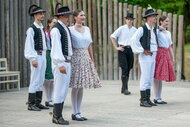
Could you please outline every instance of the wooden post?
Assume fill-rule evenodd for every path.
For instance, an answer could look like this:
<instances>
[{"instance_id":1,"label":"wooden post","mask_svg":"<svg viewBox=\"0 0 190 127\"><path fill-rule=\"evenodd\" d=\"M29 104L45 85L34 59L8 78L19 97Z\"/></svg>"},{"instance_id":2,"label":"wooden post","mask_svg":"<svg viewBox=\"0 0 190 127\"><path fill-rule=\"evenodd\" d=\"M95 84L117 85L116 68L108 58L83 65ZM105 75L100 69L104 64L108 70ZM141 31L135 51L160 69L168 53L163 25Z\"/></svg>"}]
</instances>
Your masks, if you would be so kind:
<instances>
[{"instance_id":1,"label":"wooden post","mask_svg":"<svg viewBox=\"0 0 190 127\"><path fill-rule=\"evenodd\" d=\"M162 11L161 10L157 10L157 12L159 15L157 17L157 27L159 24L159 18L161 17L162 13Z\"/></svg>"},{"instance_id":2,"label":"wooden post","mask_svg":"<svg viewBox=\"0 0 190 127\"><path fill-rule=\"evenodd\" d=\"M168 29L171 33L172 31L172 13L168 13L169 22L168 27Z\"/></svg>"},{"instance_id":3,"label":"wooden post","mask_svg":"<svg viewBox=\"0 0 190 127\"><path fill-rule=\"evenodd\" d=\"M113 49L112 43L110 39L110 35L112 34L113 30L113 24L112 11L113 7L112 9L112 0L108 0L108 13L109 11L108 16L108 48L109 46L108 51L108 78L109 80L113 80L113 61L112 57L113 57L112 53Z\"/></svg>"},{"instance_id":4,"label":"wooden post","mask_svg":"<svg viewBox=\"0 0 190 127\"><path fill-rule=\"evenodd\" d=\"M118 52L115 48L114 51L114 58L113 56L114 60L114 68L113 66L114 70L114 80L118 80L119 79L118 68ZM114 29L115 31L118 27L118 2L115 0L114 3Z\"/></svg>"},{"instance_id":5,"label":"wooden post","mask_svg":"<svg viewBox=\"0 0 190 127\"><path fill-rule=\"evenodd\" d=\"M87 13L87 0L83 0L83 10L86 15ZM86 19L85 25L87 25L87 21Z\"/></svg>"},{"instance_id":6,"label":"wooden post","mask_svg":"<svg viewBox=\"0 0 190 127\"><path fill-rule=\"evenodd\" d=\"M0 46L0 51L1 49L0 54L1 52L0 57L4 58L6 56L5 53L5 48L6 50L5 45L6 45L5 38L5 31L4 33L5 29L5 19L4 18L0 18L0 25L1 27L0 32L0 36L1 40L0 41L1 41ZM1 14L0 12L0 17L5 17L5 2L7 1L1 0L0 1L0 8Z\"/></svg>"},{"instance_id":7,"label":"wooden post","mask_svg":"<svg viewBox=\"0 0 190 127\"><path fill-rule=\"evenodd\" d=\"M172 38L173 42L173 49L175 61L176 61L176 49L177 35L177 14L174 14L173 17L173 28L172 32L173 31L172 36L173 40ZM174 67L176 70L176 64L175 62L175 67Z\"/></svg>"},{"instance_id":8,"label":"wooden post","mask_svg":"<svg viewBox=\"0 0 190 127\"><path fill-rule=\"evenodd\" d=\"M103 59L104 63L103 61L104 64L103 67L104 65L104 80L107 80L108 78L107 70L108 70L107 64L108 66L107 59L107 3L105 0L101 2L103 2L103 7L102 11L103 15L103 32L104 30L103 35L103 57L104 61Z\"/></svg>"},{"instance_id":9,"label":"wooden post","mask_svg":"<svg viewBox=\"0 0 190 127\"><path fill-rule=\"evenodd\" d=\"M182 48L183 44L183 29L184 31L183 26L184 16L183 15L179 15L178 20L179 21L178 24L179 24L178 27L178 60L177 64L178 62L177 67L177 81L180 81L181 80L182 70L182 66L183 62L182 64L183 51L182 53L183 49L182 51L183 46Z\"/></svg>"},{"instance_id":10,"label":"wooden post","mask_svg":"<svg viewBox=\"0 0 190 127\"><path fill-rule=\"evenodd\" d=\"M93 53L94 56L96 67L98 67L98 56L97 52L98 54L97 49L98 51L97 44L97 32L98 34L97 29L97 17L96 12L97 12L96 8L97 10L96 6L92 8L92 12L93 18L92 16L93 20L92 24L93 22L93 28L92 26L93 30L92 28L93 43L93 51L94 55ZM92 5L96 5L96 0L93 0L92 3Z\"/></svg>"},{"instance_id":11,"label":"wooden post","mask_svg":"<svg viewBox=\"0 0 190 127\"><path fill-rule=\"evenodd\" d=\"M103 31L101 23L102 23L102 19L101 6L101 0L97 0L97 10L98 18L97 16L98 20L98 54L99 58L98 61L99 63L98 70L101 81L103 78L103 54L102 39L102 31Z\"/></svg>"},{"instance_id":12,"label":"wooden post","mask_svg":"<svg viewBox=\"0 0 190 127\"><path fill-rule=\"evenodd\" d=\"M123 25L122 20L123 22L123 17L122 13L123 15L122 10L122 3L119 3L119 20L118 18L119 22L118 20L119 26L117 27L119 27ZM119 74L119 80L121 77L121 70L119 66L118 67L118 72L119 70L118 76Z\"/></svg>"}]
</instances>

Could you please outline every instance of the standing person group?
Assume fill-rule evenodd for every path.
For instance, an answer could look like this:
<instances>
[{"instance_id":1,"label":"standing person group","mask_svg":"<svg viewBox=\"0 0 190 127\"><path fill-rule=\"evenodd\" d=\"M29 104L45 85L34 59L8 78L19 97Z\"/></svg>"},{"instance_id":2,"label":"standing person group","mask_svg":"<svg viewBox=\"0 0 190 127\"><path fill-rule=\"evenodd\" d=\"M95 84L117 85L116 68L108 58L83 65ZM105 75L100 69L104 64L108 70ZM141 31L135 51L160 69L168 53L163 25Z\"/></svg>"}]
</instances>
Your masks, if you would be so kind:
<instances>
[{"instance_id":1,"label":"standing person group","mask_svg":"<svg viewBox=\"0 0 190 127\"><path fill-rule=\"evenodd\" d=\"M54 107L53 108L53 115L52 122L56 124L69 125L69 121L65 120L62 115L64 104L68 91L69 85L72 89L71 95L72 101L73 113L71 116L72 120L81 121L88 120L81 113L80 107L82 102L83 94L83 88L97 88L101 87L99 77L95 67L94 62L92 46L92 40L90 30L87 26L82 26L85 21L85 13L81 10L76 10L74 13L74 20L75 22L73 27L68 28L70 15L73 15L73 13L67 6L63 6L59 3L56 3L55 14L57 21L55 18L48 20L48 26L46 31L43 30L43 26L41 22L43 21L45 11L40 7L36 5L32 5L29 9L29 14L34 17L34 23L27 31L27 35L25 45L25 57L30 61L31 67L31 76L29 88L28 105L28 110L35 111L39 111L42 109L50 109L45 106ZM41 103L42 99L42 95L43 83L46 94L47 101L45 103L46 106L42 105Z\"/></svg>"},{"instance_id":2,"label":"standing person group","mask_svg":"<svg viewBox=\"0 0 190 127\"><path fill-rule=\"evenodd\" d=\"M166 19L165 18L164 20L162 16L159 21L161 26L159 26L159 30L157 30L154 26L156 22L157 18L156 18L158 14L157 14L152 8L145 11L145 16L144 16L146 23L136 31L131 40L132 44L131 42L132 49L134 53L139 53L139 61L141 70L140 85L140 96L141 94L140 102L140 106L147 107L158 106L154 103L161 104L166 104L166 102L162 101L161 98L161 92L162 84L161 80L170 81L174 81L175 79L174 69L170 57L170 55L173 61L174 59L171 47L172 42L171 39L171 35L169 31L166 31L166 27L167 27L166 23L164 23ZM151 89L152 83L154 80L154 88L155 96L156 96L154 101L155 103L152 102L150 98L151 96ZM158 49L158 54L157 52Z\"/></svg>"},{"instance_id":3,"label":"standing person group","mask_svg":"<svg viewBox=\"0 0 190 127\"><path fill-rule=\"evenodd\" d=\"M62 114L69 87L72 87L71 97L73 113L71 115L72 120L81 121L87 120L88 119L81 114L81 105L83 97L83 88L100 88L101 85L99 77L95 67L92 46L92 39L89 27L83 25L86 19L85 14L82 10L75 10L73 13L67 6L63 6L59 3L57 3L55 9L55 15L57 19L54 18L47 21L48 28L44 32L42 23L45 11L40 7L36 5L30 6L29 13L34 19L34 23L28 28L25 45L24 55L29 60L31 69L31 75L28 94L28 110L33 111L41 111L41 109L49 109L48 106L53 108L53 115L52 122L56 124L69 125L69 121L65 120ZM134 19L133 14L129 13L125 18L126 24L118 28L110 37L115 48L118 52L119 64L122 70L121 80L122 80L121 94L128 95L132 93L128 89L128 83L130 70L132 69L134 60L133 53L138 53L141 72L140 81L140 106L147 107L158 106L155 104L164 104L168 103L161 99L162 84L162 80L170 82L175 80L175 75L173 65L175 59L172 50L172 46L171 33L166 30L169 18L162 16L159 20L159 27L157 31L154 26L156 22L157 13L152 9L148 9L145 13L144 18L146 22L143 26L137 29L131 25ZM43 83L45 89L47 101L46 100L45 106L41 104L42 99ZM155 96L154 103L150 100L151 94L151 87L154 79L154 90ZM68 27L71 14L74 16L74 26Z\"/></svg>"}]
</instances>

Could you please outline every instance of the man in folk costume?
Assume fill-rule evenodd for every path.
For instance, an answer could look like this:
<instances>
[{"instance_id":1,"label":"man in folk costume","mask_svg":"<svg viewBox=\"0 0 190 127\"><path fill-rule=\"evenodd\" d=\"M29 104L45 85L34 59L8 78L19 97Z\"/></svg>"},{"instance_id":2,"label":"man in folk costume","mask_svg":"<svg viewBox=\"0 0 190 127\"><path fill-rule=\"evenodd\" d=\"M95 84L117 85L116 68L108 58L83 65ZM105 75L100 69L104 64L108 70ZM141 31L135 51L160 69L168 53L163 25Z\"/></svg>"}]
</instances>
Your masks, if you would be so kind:
<instances>
[{"instance_id":1,"label":"man in folk costume","mask_svg":"<svg viewBox=\"0 0 190 127\"><path fill-rule=\"evenodd\" d=\"M71 73L71 57L73 53L72 52L71 41L71 37L70 32L67 26L69 23L69 15L72 15L72 10L71 12L67 6L64 6L64 7L59 3L56 4L55 12L56 12L55 16L57 17L58 21L54 26L50 33L51 34L52 46L51 56L52 60L52 69L54 76L54 99L53 97L54 102L53 117L52 122L57 124L68 125L69 125L69 121L64 120L62 116L62 113L64 102L66 98L69 86ZM61 5L61 6L59 9L58 6Z\"/></svg>"},{"instance_id":2,"label":"man in folk costume","mask_svg":"<svg viewBox=\"0 0 190 127\"><path fill-rule=\"evenodd\" d=\"M25 58L29 60L31 68L30 83L29 87L28 106L28 110L35 111L39 111L42 109L48 109L48 108L41 104L42 99L42 95L43 85L45 77L46 57L46 44L45 35L43 29L42 21L44 20L44 15L45 11L40 7L39 7L36 5L35 5L30 6L28 13L29 11L30 16L34 17L34 23L28 29L26 33L26 37L25 46L24 52Z\"/></svg>"},{"instance_id":3,"label":"man in folk costume","mask_svg":"<svg viewBox=\"0 0 190 127\"><path fill-rule=\"evenodd\" d=\"M131 46L134 53L140 53L139 56L139 61L141 70L140 83L140 96L141 94L140 102L140 106L147 107L157 106L155 105L157 104L152 103L150 99L151 90L151 86L153 81L154 76L155 64L155 58L157 50L157 37L156 30L154 27L155 24L157 19L157 15L158 15L152 8L148 8L145 12L144 18L145 18L146 23L136 31L131 40Z\"/></svg>"},{"instance_id":4,"label":"man in folk costume","mask_svg":"<svg viewBox=\"0 0 190 127\"><path fill-rule=\"evenodd\" d=\"M130 44L130 40L133 35L136 31L137 29L134 27L132 25L134 19L133 14L129 13L125 18L126 24L118 28L110 37L114 46L117 51L118 49L119 66L120 66L122 70L122 74L121 78L122 82L122 86L121 93L125 94L123 95L128 95L132 93L129 91L128 90L128 84L130 68L131 70L133 67L134 58L132 50ZM118 40L118 45L120 46L117 46L116 40Z\"/></svg>"}]
</instances>

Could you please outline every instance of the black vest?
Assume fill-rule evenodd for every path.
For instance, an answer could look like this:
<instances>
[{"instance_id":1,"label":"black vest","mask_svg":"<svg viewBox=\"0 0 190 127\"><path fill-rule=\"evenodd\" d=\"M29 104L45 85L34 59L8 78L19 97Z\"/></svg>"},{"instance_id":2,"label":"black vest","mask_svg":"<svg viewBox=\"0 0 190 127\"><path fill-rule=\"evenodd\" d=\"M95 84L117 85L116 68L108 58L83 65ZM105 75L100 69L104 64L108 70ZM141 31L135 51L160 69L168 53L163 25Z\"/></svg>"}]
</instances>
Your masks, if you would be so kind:
<instances>
[{"instance_id":1,"label":"black vest","mask_svg":"<svg viewBox=\"0 0 190 127\"><path fill-rule=\"evenodd\" d=\"M64 29L62 25L58 22L53 26L58 29L61 35L61 42L62 52L64 56L68 56L68 39L66 30ZM69 32L69 29L68 30Z\"/></svg>"},{"instance_id":2,"label":"black vest","mask_svg":"<svg viewBox=\"0 0 190 127\"><path fill-rule=\"evenodd\" d=\"M151 31L149 30L148 29L146 25L144 25L142 26L143 30L143 35L140 39L140 42L142 46L145 50L150 50L150 45L151 35ZM158 43L157 34L156 35L156 30L154 27L154 30L153 30L155 34L157 43Z\"/></svg>"},{"instance_id":3,"label":"black vest","mask_svg":"<svg viewBox=\"0 0 190 127\"><path fill-rule=\"evenodd\" d=\"M37 50L43 50L43 46L42 33L39 27L38 29L33 23L31 27L33 29L34 33L34 49Z\"/></svg>"}]
</instances>

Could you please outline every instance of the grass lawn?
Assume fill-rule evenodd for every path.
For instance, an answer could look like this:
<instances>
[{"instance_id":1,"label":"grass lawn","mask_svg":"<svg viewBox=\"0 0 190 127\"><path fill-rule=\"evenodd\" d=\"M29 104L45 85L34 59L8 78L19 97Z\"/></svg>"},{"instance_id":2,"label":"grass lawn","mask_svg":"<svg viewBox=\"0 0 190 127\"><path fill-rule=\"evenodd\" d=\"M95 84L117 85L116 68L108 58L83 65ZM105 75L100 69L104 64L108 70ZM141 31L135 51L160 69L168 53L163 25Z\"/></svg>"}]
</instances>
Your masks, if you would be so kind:
<instances>
[{"instance_id":1,"label":"grass lawn","mask_svg":"<svg viewBox=\"0 0 190 127\"><path fill-rule=\"evenodd\" d=\"M184 65L185 69L184 67L186 80L190 80L190 43L189 43L185 45L184 50L185 51L184 55L185 59L184 57L184 63L185 61Z\"/></svg>"}]
</instances>

